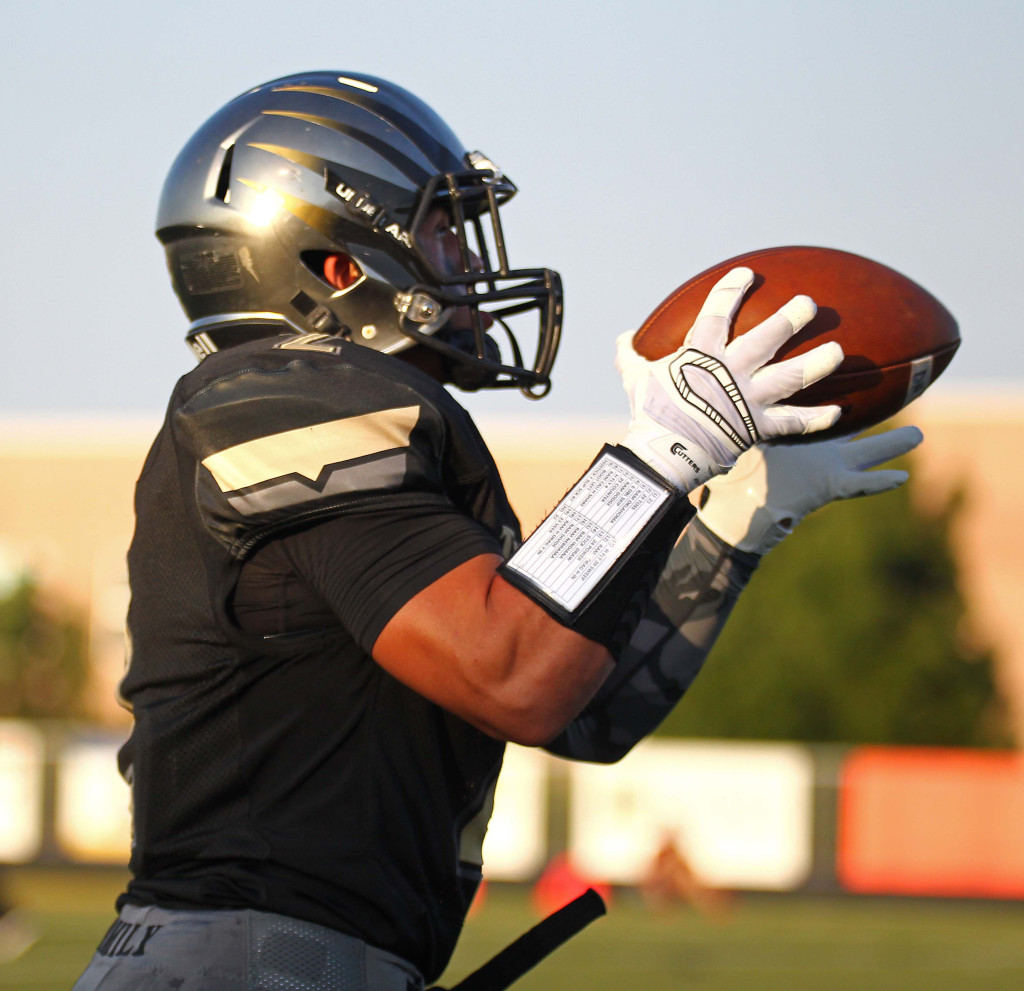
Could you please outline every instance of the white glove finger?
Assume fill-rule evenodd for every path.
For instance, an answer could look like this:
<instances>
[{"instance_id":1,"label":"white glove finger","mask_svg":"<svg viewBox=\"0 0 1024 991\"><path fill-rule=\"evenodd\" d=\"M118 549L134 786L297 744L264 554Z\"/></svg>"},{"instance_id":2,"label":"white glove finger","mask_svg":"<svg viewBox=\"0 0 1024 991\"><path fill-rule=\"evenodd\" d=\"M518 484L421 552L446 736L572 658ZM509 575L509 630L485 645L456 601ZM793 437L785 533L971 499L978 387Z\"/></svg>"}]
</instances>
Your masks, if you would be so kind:
<instances>
[{"instance_id":1,"label":"white glove finger","mask_svg":"<svg viewBox=\"0 0 1024 991\"><path fill-rule=\"evenodd\" d=\"M836 488L836 498L842 499L858 497L886 492L896 488L906 482L910 475L905 470L889 470L851 472L846 474Z\"/></svg>"},{"instance_id":2,"label":"white glove finger","mask_svg":"<svg viewBox=\"0 0 1024 991\"><path fill-rule=\"evenodd\" d=\"M686 336L683 347L691 347L709 354L718 355L723 351L733 319L741 304L744 295L754 281L754 274L750 268L738 267L729 271L715 284L706 299L692 327Z\"/></svg>"},{"instance_id":3,"label":"white glove finger","mask_svg":"<svg viewBox=\"0 0 1024 991\"><path fill-rule=\"evenodd\" d=\"M817 311L816 304L809 296L801 295L793 298L771 316L730 343L725 353L746 368L752 371L762 366L776 354L780 347L813 319Z\"/></svg>"},{"instance_id":4,"label":"white glove finger","mask_svg":"<svg viewBox=\"0 0 1024 991\"><path fill-rule=\"evenodd\" d=\"M845 467L858 470L868 469L905 454L917 447L923 441L923 433L915 426L905 426L877 434L871 435L848 441L841 446L840 455Z\"/></svg>"},{"instance_id":5,"label":"white glove finger","mask_svg":"<svg viewBox=\"0 0 1024 991\"><path fill-rule=\"evenodd\" d=\"M834 424L841 414L841 408L837 405L814 407L801 407L782 405L767 407L759 430L765 439L790 435L803 435L826 429Z\"/></svg>"},{"instance_id":6,"label":"white glove finger","mask_svg":"<svg viewBox=\"0 0 1024 991\"><path fill-rule=\"evenodd\" d=\"M751 397L766 403L776 402L820 380L837 369L845 356L838 342L827 342L801 355L765 366L754 373L751 378L753 388Z\"/></svg>"}]
</instances>

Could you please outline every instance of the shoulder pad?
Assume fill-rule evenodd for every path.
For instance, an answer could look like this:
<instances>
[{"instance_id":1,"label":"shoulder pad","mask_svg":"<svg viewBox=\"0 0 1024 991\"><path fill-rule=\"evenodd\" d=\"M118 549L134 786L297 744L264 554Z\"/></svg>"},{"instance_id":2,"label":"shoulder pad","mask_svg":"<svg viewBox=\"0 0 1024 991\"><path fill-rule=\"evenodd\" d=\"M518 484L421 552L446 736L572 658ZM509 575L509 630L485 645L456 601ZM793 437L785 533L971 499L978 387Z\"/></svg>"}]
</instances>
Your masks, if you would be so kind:
<instances>
[{"instance_id":1,"label":"shoulder pad","mask_svg":"<svg viewBox=\"0 0 1024 991\"><path fill-rule=\"evenodd\" d=\"M239 558L261 540L291 526L387 499L396 501L437 500L443 491L443 457L447 431L446 402L457 406L442 387L399 361L351 344L334 353L302 353L272 348L246 349L231 361L206 361L180 383L170 418L184 483L191 485L203 525Z\"/></svg>"}]
</instances>

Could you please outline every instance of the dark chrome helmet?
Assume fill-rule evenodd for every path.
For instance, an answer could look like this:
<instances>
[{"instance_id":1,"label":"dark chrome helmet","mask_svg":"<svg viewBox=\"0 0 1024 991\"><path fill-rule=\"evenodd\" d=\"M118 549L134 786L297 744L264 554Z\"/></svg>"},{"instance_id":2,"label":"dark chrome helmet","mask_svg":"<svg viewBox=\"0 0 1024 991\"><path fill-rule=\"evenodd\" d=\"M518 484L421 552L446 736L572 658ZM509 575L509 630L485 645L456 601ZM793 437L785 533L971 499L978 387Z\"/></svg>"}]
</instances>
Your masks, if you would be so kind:
<instances>
[{"instance_id":1,"label":"dark chrome helmet","mask_svg":"<svg viewBox=\"0 0 1024 991\"><path fill-rule=\"evenodd\" d=\"M534 399L546 394L560 336L562 301L560 277L550 269L511 269L498 212L517 189L481 152L467 152L447 125L419 98L389 82L366 75L323 71L292 75L261 85L234 99L202 126L178 156L165 183L158 211L157 235L165 247L174 288L191 322L187 342L200 359L210 352L288 328L296 334L332 334L392 355L420 343L443 354L455 384L467 389L517 386ZM440 205L458 242L458 271L439 271L416 236L425 218ZM538 324L534 361L527 366L510 323L524 317ZM339 290L325 276L325 260L340 252L355 263L349 284ZM448 326L454 312L470 315L465 327ZM501 347L488 332L496 327L505 329Z\"/></svg>"}]
</instances>

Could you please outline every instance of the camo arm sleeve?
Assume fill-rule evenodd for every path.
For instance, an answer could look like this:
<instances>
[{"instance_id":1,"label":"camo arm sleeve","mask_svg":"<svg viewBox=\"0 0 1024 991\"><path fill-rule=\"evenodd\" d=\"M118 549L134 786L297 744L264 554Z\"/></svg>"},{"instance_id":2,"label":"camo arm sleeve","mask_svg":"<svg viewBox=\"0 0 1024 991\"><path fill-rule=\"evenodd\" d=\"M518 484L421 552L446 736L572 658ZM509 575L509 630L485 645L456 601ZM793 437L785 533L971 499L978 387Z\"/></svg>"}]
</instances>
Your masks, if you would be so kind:
<instances>
[{"instance_id":1,"label":"camo arm sleeve","mask_svg":"<svg viewBox=\"0 0 1024 991\"><path fill-rule=\"evenodd\" d=\"M760 560L758 556L737 551L714 536L697 520L687 527L670 556L646 610L626 647L621 651L616 668L586 709L546 749L557 755L576 760L609 763L619 760L638 742L653 731L680 700L701 669L737 599Z\"/></svg>"}]
</instances>

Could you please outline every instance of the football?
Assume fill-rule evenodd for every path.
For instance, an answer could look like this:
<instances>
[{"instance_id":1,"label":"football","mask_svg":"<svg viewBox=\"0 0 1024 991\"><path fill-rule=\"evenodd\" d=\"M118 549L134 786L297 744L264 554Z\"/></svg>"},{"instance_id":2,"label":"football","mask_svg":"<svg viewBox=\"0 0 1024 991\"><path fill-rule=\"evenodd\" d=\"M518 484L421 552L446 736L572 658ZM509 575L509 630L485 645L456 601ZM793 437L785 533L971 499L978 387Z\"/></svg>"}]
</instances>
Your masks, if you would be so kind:
<instances>
[{"instance_id":1,"label":"football","mask_svg":"<svg viewBox=\"0 0 1024 991\"><path fill-rule=\"evenodd\" d=\"M732 337L747 332L799 293L809 295L817 305L817 316L779 350L774 361L797 355L831 339L843 347L845 358L836 372L782 402L799 405L839 404L843 414L831 429L812 435L816 438L854 433L883 422L923 393L948 365L960 343L957 321L931 293L900 273L868 258L839 250L808 246L791 246L762 249L734 257L702 272L672 292L643 323L633 340L636 351L650 360L677 351L714 283L731 268L747 265L756 274L734 321Z\"/></svg>"}]
</instances>

